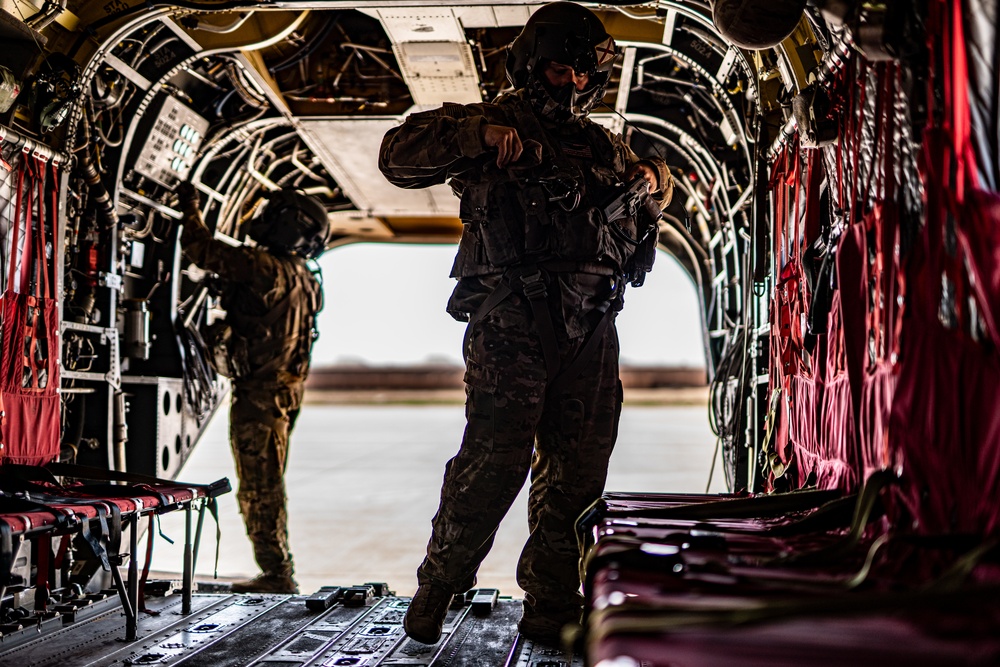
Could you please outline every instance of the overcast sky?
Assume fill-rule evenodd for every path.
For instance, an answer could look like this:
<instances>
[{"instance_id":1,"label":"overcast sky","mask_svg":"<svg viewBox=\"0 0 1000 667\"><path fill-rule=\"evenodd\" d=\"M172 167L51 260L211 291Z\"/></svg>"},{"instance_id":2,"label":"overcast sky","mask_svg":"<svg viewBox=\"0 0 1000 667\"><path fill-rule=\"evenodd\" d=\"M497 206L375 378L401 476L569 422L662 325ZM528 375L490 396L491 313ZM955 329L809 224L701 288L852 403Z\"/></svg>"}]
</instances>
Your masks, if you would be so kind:
<instances>
[{"instance_id":1,"label":"overcast sky","mask_svg":"<svg viewBox=\"0 0 1000 667\"><path fill-rule=\"evenodd\" d=\"M454 321L444 310L455 281L448 277L456 246L364 243L327 251L320 260L324 278L325 306L319 317L320 336L313 351L313 366L358 362L373 365L443 361L461 364L461 344L466 324ZM704 367L704 360L695 290L690 280L672 257L660 252L643 288L627 288L625 309L618 318L622 362L643 365L656 364Z\"/></svg>"}]
</instances>

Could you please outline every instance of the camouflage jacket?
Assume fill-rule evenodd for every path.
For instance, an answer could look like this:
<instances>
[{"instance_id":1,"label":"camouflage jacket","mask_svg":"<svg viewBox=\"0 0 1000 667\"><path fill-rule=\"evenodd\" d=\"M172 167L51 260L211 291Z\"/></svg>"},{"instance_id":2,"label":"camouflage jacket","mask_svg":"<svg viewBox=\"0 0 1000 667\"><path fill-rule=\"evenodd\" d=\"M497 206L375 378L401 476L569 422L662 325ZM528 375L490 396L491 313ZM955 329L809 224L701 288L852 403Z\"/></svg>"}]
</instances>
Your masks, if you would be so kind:
<instances>
[{"instance_id":1,"label":"camouflage jacket","mask_svg":"<svg viewBox=\"0 0 1000 667\"><path fill-rule=\"evenodd\" d=\"M295 255L275 256L262 249L245 246L235 247L215 238L197 213L185 212L182 245L185 256L202 269L219 275L222 289L220 300L232 333L228 351L235 380L276 381L286 384L303 381L308 373L316 316L322 305L321 286L303 259Z\"/></svg>"},{"instance_id":2,"label":"camouflage jacket","mask_svg":"<svg viewBox=\"0 0 1000 667\"><path fill-rule=\"evenodd\" d=\"M459 320L468 319L496 283L505 266L519 262L519 254L506 252L511 245L531 246L530 232L513 239L491 240L483 230L498 218L523 218L531 215L530 207L539 197L552 201L564 190L577 199L571 213L564 204L548 204L539 215L550 236L538 243L538 255L573 260L554 278L559 284L563 319L570 337L587 333L590 309L606 307L612 295L610 286L621 276L631 249L604 231L579 247L573 244L584 236L579 230L595 226L593 210L615 192L629 167L640 160L621 138L586 118L581 124L556 125L543 122L535 115L521 90L488 104L448 105L432 111L411 114L402 125L387 132L379 154L379 168L390 182L402 188L421 188L448 182L461 200L463 231L451 276L460 279L447 310ZM525 152L517 162L504 170L496 167L495 152L484 145L482 135L486 123L517 128ZM660 157L643 160L656 170L661 190L654 195L665 208L673 192L673 180L666 164ZM516 233L519 225L506 225Z\"/></svg>"},{"instance_id":3,"label":"camouflage jacket","mask_svg":"<svg viewBox=\"0 0 1000 667\"><path fill-rule=\"evenodd\" d=\"M586 118L581 124L554 125L538 118L521 91L500 97L495 104L448 105L428 112L411 114L402 125L386 133L379 156L379 168L391 183L404 188L420 188L447 182L461 199L463 233L451 274L460 280L447 309L458 319L468 319L496 283L506 267L521 262L525 253L543 260L558 260L560 268L553 279L559 283L560 309L569 337L585 334L590 329L588 313L615 298L615 308L621 305L611 288L625 273L633 249L612 236L595 217L595 210L617 192L628 168L641 159L616 135ZM482 134L487 123L517 128L525 150L518 162L502 170L495 165L496 152L483 145ZM659 158L644 159L657 173L660 191L654 195L663 207L669 203L674 183L665 162ZM635 220L620 220L627 233L635 234ZM533 240L531 229L546 229L546 237ZM535 215L537 224L521 224ZM536 202L549 200L548 204L532 209ZM490 234L499 227L504 234Z\"/></svg>"}]
</instances>

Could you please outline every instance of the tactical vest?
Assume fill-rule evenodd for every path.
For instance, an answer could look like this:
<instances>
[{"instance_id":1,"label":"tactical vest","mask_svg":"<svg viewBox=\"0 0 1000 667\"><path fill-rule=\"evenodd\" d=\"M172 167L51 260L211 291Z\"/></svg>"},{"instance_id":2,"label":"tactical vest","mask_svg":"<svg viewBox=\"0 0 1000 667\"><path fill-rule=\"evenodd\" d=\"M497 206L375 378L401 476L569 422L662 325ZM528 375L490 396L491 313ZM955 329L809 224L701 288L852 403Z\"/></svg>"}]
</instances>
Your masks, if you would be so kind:
<instances>
[{"instance_id":1,"label":"tactical vest","mask_svg":"<svg viewBox=\"0 0 1000 667\"><path fill-rule=\"evenodd\" d=\"M573 266L578 270L596 273L622 274L632 250L612 234L597 205L614 196L620 190L615 171L616 151L602 129L594 123L584 123L575 138L589 154L586 159L572 160L557 140L542 128L527 102L518 98L508 98L508 102L492 106L506 117L506 124L516 128L522 141L533 140L542 144L544 158L540 166L499 169L491 158L478 170L471 170L456 178L452 185L460 195L460 216L466 227L453 275L457 277L486 274L527 263L552 262ZM634 237L637 221L627 218L613 221Z\"/></svg>"}]
</instances>

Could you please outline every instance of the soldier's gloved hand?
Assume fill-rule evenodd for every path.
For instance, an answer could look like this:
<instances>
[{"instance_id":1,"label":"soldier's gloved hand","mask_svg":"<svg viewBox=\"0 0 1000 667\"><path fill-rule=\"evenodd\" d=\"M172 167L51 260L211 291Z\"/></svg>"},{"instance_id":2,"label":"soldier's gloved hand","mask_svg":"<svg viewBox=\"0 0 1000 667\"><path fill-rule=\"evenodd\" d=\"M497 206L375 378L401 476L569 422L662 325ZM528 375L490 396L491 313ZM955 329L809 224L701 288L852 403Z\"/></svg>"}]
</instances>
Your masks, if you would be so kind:
<instances>
[{"instance_id":1,"label":"soldier's gloved hand","mask_svg":"<svg viewBox=\"0 0 1000 667\"><path fill-rule=\"evenodd\" d=\"M640 161L632 164L626 173L626 182L631 182L637 176L641 175L649 184L649 192L654 193L659 190L658 175L655 169L648 163Z\"/></svg>"},{"instance_id":2,"label":"soldier's gloved hand","mask_svg":"<svg viewBox=\"0 0 1000 667\"><path fill-rule=\"evenodd\" d=\"M496 148L498 152L496 164L499 168L503 168L511 162L517 161L520 157L523 149L521 140L516 129L506 126L487 124L483 130L483 144L489 148Z\"/></svg>"},{"instance_id":3,"label":"soldier's gloved hand","mask_svg":"<svg viewBox=\"0 0 1000 667\"><path fill-rule=\"evenodd\" d=\"M191 183L187 182L180 182L175 189L175 194L177 195L179 204L184 211L197 210L200 202L197 191Z\"/></svg>"},{"instance_id":4,"label":"soldier's gloved hand","mask_svg":"<svg viewBox=\"0 0 1000 667\"><path fill-rule=\"evenodd\" d=\"M542 145L537 141L528 139L523 141L522 145L523 149L519 159L509 164L510 169L528 169L540 165L542 161Z\"/></svg>"}]
</instances>

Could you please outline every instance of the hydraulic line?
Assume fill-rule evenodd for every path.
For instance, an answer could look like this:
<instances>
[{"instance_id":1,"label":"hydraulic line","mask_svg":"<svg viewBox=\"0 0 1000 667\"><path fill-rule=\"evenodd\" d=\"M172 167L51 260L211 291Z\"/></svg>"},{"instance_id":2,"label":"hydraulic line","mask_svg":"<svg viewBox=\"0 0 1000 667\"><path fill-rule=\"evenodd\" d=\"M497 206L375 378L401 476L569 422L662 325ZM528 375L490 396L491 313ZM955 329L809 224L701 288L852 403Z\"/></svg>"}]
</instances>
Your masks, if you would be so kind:
<instances>
[{"instance_id":1,"label":"hydraulic line","mask_svg":"<svg viewBox=\"0 0 1000 667\"><path fill-rule=\"evenodd\" d=\"M96 205L97 212L105 224L105 228L111 228L118 225L118 215L107 190L102 181L99 173L92 160L91 148L91 139L89 127L93 119L88 118L88 122L80 124L81 144L83 148L79 154L79 165L85 181L89 186L91 196Z\"/></svg>"}]
</instances>

